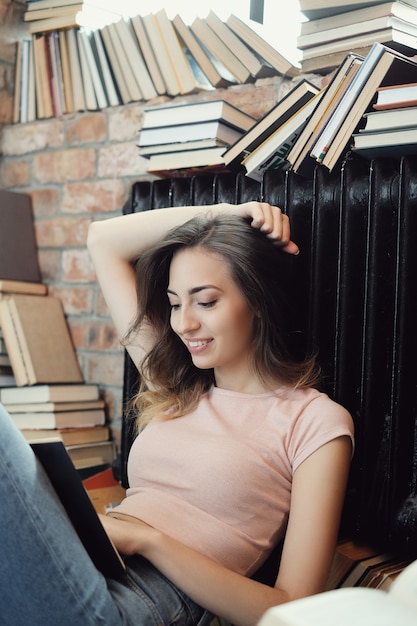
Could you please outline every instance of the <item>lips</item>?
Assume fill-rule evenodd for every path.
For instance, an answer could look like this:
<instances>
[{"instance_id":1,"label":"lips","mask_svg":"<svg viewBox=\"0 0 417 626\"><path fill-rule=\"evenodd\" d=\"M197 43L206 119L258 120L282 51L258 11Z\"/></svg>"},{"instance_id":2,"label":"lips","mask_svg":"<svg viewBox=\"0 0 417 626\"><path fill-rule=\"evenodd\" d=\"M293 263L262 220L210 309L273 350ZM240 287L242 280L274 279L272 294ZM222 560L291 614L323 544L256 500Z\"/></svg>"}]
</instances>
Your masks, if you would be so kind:
<instances>
[{"instance_id":1,"label":"lips","mask_svg":"<svg viewBox=\"0 0 417 626\"><path fill-rule=\"evenodd\" d=\"M206 346L212 342L212 339L194 340L189 340L189 339L185 341L190 352L195 353L197 353L205 349Z\"/></svg>"}]
</instances>

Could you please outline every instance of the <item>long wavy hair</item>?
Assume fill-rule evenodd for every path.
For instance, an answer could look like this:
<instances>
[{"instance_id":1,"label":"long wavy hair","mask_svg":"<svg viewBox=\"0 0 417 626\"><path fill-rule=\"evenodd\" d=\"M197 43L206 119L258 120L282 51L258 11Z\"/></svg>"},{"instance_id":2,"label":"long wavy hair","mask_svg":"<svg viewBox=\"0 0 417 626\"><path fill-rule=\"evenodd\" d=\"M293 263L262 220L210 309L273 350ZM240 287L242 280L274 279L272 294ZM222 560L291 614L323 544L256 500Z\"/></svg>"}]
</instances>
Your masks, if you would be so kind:
<instances>
[{"instance_id":1,"label":"long wavy hair","mask_svg":"<svg viewBox=\"0 0 417 626\"><path fill-rule=\"evenodd\" d=\"M159 242L141 256L136 265L138 311L124 342L134 337L137 330L143 323L150 323L155 330L157 341L142 363L143 380L152 381L152 391L142 382L134 403L138 412L138 429L142 428L154 418L167 419L180 416L189 412L197 405L200 398L215 382L213 369L198 369L193 363L189 352L170 325L170 309L167 293L171 260L178 250L197 248L220 255L229 268L230 274L255 315L253 333L253 361L254 373L264 380L278 380L296 387L316 386L318 379L318 368L314 357L296 358L291 349L290 309L286 291L289 255L283 252L256 228L251 227L247 220L231 215L220 215L212 218L197 216L171 231Z\"/></svg>"}]
</instances>

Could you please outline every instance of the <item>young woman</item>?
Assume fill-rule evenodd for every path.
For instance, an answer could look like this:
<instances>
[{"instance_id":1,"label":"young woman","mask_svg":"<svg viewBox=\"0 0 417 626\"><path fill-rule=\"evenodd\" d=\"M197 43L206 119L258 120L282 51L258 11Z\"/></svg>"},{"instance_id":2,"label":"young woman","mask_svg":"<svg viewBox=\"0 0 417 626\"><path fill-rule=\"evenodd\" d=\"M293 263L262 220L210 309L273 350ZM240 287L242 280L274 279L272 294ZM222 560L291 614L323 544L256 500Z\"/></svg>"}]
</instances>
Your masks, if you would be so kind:
<instances>
[{"instance_id":1,"label":"young woman","mask_svg":"<svg viewBox=\"0 0 417 626\"><path fill-rule=\"evenodd\" d=\"M245 204L173 208L135 214L93 223L87 241L101 287L122 342L139 368L144 386L136 400L140 415L139 432L129 456L129 488L126 499L102 521L114 544L126 557L128 575L125 582L106 581L88 562L45 481L34 477L35 463L18 434L7 424L8 437L14 448L8 455L0 449L0 463L12 465L11 457L25 458L26 473L19 478L15 499L29 498L16 511L17 519L39 516L40 522L23 524L26 539L20 549L10 537L10 555L25 565L19 596L34 624L208 624L210 611L237 625L255 625L268 607L322 591L335 546L352 450L353 430L351 417L343 408L315 389L318 374L313 360L297 361L291 354L288 328L285 321L284 254L298 254L297 245L290 240L289 221L276 206L254 202ZM279 574L273 588L250 578L285 534ZM15 594L14 615L26 615ZM45 525L48 547L38 545ZM35 601L41 587L45 604ZM25 621L4 622L17 626Z\"/></svg>"}]
</instances>

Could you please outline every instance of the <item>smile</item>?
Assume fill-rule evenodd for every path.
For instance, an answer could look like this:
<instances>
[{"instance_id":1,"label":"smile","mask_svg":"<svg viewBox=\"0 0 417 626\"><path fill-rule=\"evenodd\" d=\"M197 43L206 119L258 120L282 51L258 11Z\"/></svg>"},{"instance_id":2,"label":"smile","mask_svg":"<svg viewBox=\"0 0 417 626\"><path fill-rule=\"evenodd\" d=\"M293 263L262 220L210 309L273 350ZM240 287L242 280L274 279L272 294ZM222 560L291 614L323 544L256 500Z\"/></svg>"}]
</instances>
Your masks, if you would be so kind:
<instances>
[{"instance_id":1,"label":"smile","mask_svg":"<svg viewBox=\"0 0 417 626\"><path fill-rule=\"evenodd\" d=\"M189 340L188 339L187 344L190 349L200 348L205 346L211 342L211 340Z\"/></svg>"}]
</instances>

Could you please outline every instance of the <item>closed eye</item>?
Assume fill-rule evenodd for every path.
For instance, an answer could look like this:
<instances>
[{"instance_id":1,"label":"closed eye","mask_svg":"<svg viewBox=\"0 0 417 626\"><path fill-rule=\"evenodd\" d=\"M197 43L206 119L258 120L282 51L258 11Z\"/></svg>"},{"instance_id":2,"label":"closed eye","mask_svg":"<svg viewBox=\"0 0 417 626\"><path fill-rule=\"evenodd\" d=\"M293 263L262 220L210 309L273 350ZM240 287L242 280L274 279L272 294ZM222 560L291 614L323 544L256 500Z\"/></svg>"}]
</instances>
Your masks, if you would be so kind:
<instances>
[{"instance_id":1,"label":"closed eye","mask_svg":"<svg viewBox=\"0 0 417 626\"><path fill-rule=\"evenodd\" d=\"M217 299L216 299L209 302L200 302L199 305L200 306L204 308L211 308L217 303Z\"/></svg>"}]
</instances>

